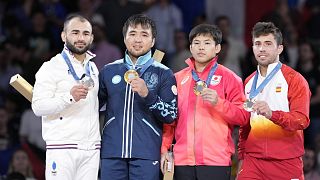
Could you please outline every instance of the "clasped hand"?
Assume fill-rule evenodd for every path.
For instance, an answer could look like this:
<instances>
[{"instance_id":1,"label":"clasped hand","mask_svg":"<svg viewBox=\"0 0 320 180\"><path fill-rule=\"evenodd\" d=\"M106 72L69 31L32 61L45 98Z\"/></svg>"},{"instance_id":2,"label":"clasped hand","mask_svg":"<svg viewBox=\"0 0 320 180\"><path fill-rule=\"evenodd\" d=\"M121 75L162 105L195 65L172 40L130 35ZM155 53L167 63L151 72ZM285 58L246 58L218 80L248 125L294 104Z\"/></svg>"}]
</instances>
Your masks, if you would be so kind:
<instances>
[{"instance_id":1,"label":"clasped hand","mask_svg":"<svg viewBox=\"0 0 320 180\"><path fill-rule=\"evenodd\" d=\"M137 93L142 97L144 98L145 97L148 95L148 91L149 92L145 82L142 78L138 77L134 78L133 77L130 81L129 79L129 84L131 85L132 91Z\"/></svg>"}]
</instances>

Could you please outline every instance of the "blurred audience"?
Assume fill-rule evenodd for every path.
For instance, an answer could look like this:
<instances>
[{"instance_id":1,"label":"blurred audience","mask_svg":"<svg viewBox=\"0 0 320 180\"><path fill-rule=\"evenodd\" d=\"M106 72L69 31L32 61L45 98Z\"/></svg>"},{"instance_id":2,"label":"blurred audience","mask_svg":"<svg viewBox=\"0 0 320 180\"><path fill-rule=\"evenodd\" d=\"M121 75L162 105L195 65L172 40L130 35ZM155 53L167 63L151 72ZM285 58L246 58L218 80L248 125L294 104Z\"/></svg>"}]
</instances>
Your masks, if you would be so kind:
<instances>
[{"instance_id":1,"label":"blurred audience","mask_svg":"<svg viewBox=\"0 0 320 180\"><path fill-rule=\"evenodd\" d=\"M225 48L223 51L225 57L224 58L223 62L220 63L236 73L238 76L242 77L242 73L240 63L241 65L241 62L244 58L246 51L246 47L243 41L235 38L231 35L232 24L229 17L224 15L220 16L218 16L215 20L215 24L221 29L223 37Z\"/></svg>"},{"instance_id":2,"label":"blurred audience","mask_svg":"<svg viewBox=\"0 0 320 180\"><path fill-rule=\"evenodd\" d=\"M180 30L176 30L174 34L174 42L176 51L175 52L172 57L172 58L167 61L167 65L174 73L179 71L188 66L187 65L185 62L185 60L192 56L189 49L188 37L187 37L186 33Z\"/></svg>"},{"instance_id":3,"label":"blurred audience","mask_svg":"<svg viewBox=\"0 0 320 180\"><path fill-rule=\"evenodd\" d=\"M318 166L317 159L317 155L314 149L307 146L305 148L305 153L303 156L303 166L304 176L305 180L318 180L320 179L320 175L318 171L317 170L317 164Z\"/></svg>"},{"instance_id":4,"label":"blurred audience","mask_svg":"<svg viewBox=\"0 0 320 180\"><path fill-rule=\"evenodd\" d=\"M105 32L106 34L106 32L104 24L101 24L97 22L93 22L93 31L94 39L92 47L92 52L96 54L96 56L94 59L94 61L99 71L105 64L106 64L110 63L121 58L122 56L121 50L115 45L110 43L107 39Z\"/></svg>"},{"instance_id":5,"label":"blurred audience","mask_svg":"<svg viewBox=\"0 0 320 180\"><path fill-rule=\"evenodd\" d=\"M155 43L155 47L160 50L166 52L166 59L163 60L166 60L171 59L176 50L175 48L174 41L174 34L176 30L182 30L183 26L183 19L181 10L173 3L169 0L157 0L156 4L152 5L146 12L147 15L154 20L157 28L157 35Z\"/></svg>"},{"instance_id":6,"label":"blurred audience","mask_svg":"<svg viewBox=\"0 0 320 180\"><path fill-rule=\"evenodd\" d=\"M24 150L20 149L17 149L14 153L11 160L9 165L8 174L15 172L21 173L26 179L27 180L36 180L34 177L32 165L31 164L29 158L27 154Z\"/></svg>"},{"instance_id":7,"label":"blurred audience","mask_svg":"<svg viewBox=\"0 0 320 180\"><path fill-rule=\"evenodd\" d=\"M262 9L254 7L246 12L244 7L248 7L247 2L254 2L241 0L236 2L231 0L222 1L202 0L78 0L74 1L66 0L0 0L0 152L0 178L7 174L10 159L14 151L18 148L23 148L31 161L35 177L39 180L44 179L43 172L44 153L45 147L41 135L40 118L35 116L30 109L30 103L9 85L10 78L14 75L19 73L29 82L33 85L35 73L47 58L59 52L63 46L60 35L65 17L70 13L78 12L91 20L93 25L93 32L95 37L92 51L97 54L95 61L100 70L104 65L120 58L125 50L122 33L122 27L127 18L133 14L145 12L157 22L158 36L155 47L165 52L165 57L163 63L167 64L175 73L186 66L184 60L190 56L188 39L185 34L195 25L203 23L215 23L221 28L223 35L222 49L219 55L219 62L231 69L240 76L246 77L256 69L256 63L252 51L252 42L245 46L243 40L244 31L253 27L244 27L246 21L264 20L274 22L283 32L285 49L281 57L281 61L296 69L307 79L312 92L310 113L311 123L305 134L305 142L307 146L314 147L320 160L320 92L320 56L320 0L303 0L299 1L287 0L271 0L267 2L271 5ZM8 179L21 179L25 178L21 173L13 172L7 175ZM306 179L312 179L310 171L311 163L305 165ZM259 14L258 19L250 19L254 13ZM306 156L310 155L308 147L306 149Z\"/></svg>"}]
</instances>

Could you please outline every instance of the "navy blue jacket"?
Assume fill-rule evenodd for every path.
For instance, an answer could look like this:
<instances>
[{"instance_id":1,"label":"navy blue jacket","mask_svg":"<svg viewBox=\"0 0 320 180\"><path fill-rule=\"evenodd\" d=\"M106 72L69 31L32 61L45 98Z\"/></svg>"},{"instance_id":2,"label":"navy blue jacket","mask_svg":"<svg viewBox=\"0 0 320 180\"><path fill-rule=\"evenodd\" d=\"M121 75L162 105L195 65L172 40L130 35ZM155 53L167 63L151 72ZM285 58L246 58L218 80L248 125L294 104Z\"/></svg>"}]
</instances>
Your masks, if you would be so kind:
<instances>
[{"instance_id":1,"label":"navy blue jacket","mask_svg":"<svg viewBox=\"0 0 320 180\"><path fill-rule=\"evenodd\" d=\"M125 58L106 65L102 69L99 75L99 98L100 106L106 105L105 117L105 121L103 130L102 141L101 158L137 158L153 160L160 160L160 151L162 140L162 131L163 123L172 123L177 116L177 101L176 80L171 70L162 64L151 59L151 50L146 54L138 58L137 62L134 66L130 58L126 53ZM144 98L140 97L138 93L133 93L130 86L124 79L125 72L132 68L136 69L140 76L145 81L149 91L148 95ZM140 71L145 68L147 64L151 65L143 72Z\"/></svg>"}]
</instances>

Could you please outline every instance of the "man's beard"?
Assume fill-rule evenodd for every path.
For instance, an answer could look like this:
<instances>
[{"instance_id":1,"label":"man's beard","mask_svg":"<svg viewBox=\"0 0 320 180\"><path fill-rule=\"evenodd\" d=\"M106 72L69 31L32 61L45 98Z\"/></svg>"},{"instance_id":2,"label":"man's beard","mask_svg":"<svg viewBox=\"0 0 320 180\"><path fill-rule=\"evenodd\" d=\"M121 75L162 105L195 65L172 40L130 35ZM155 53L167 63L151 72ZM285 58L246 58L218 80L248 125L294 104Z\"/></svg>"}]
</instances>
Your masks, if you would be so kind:
<instances>
[{"instance_id":1,"label":"man's beard","mask_svg":"<svg viewBox=\"0 0 320 180\"><path fill-rule=\"evenodd\" d=\"M66 42L66 46L72 53L80 55L85 53L90 49L91 45L92 44L86 45L83 49L79 49L74 46L74 45L67 41Z\"/></svg>"}]
</instances>

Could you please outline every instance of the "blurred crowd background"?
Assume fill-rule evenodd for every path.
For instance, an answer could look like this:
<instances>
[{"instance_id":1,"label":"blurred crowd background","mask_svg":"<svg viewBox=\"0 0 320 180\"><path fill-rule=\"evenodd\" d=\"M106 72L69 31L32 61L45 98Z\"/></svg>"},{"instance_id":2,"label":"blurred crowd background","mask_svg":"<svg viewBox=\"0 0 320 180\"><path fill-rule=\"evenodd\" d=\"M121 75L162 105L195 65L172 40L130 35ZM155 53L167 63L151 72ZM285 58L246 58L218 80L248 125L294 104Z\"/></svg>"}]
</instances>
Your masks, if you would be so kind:
<instances>
[{"instance_id":1,"label":"blurred crowd background","mask_svg":"<svg viewBox=\"0 0 320 180\"><path fill-rule=\"evenodd\" d=\"M91 49L97 56L94 60L99 69L105 64L121 58L125 51L122 33L122 27L127 18L133 14L144 13L156 21L158 32L155 48L165 52L163 63L176 72L187 66L183 61L190 57L188 35L191 28L200 23L209 23L218 25L223 33L222 51L219 55L219 62L232 70L244 79L256 69L256 63L252 52L251 31L254 24L259 21L273 21L283 32L285 49L281 56L281 61L295 69L305 77L309 84L312 94L310 108L311 125L305 130L305 143L304 170L306 179L320 179L319 173L320 151L320 61L319 57L320 49L320 0L222 0L0 0L0 180L5 177L9 179L20 178L44 180L45 144L41 136L41 118L34 115L29 102L9 85L10 77L18 73L22 75L32 86L35 80L35 74L44 61L48 61L53 56L61 51L63 47L60 35L65 17L70 13L79 13L88 18L93 24L94 42ZM237 166L237 159L235 153L233 167ZM237 142L237 131L235 131L235 142Z\"/></svg>"}]
</instances>

